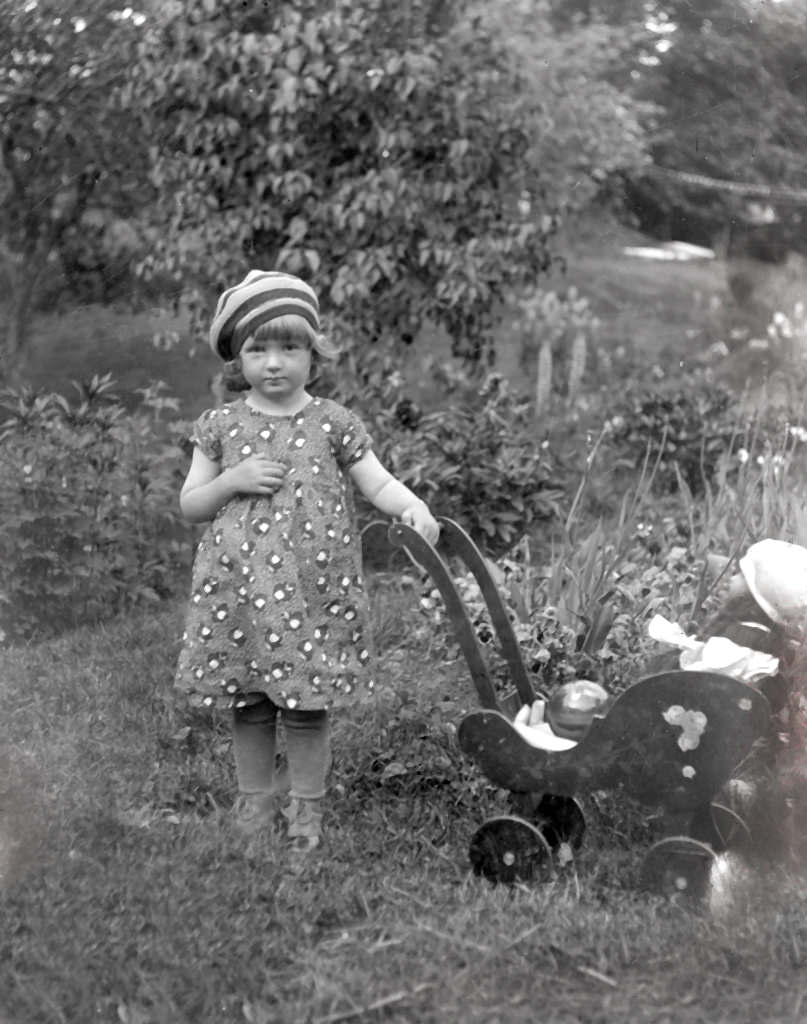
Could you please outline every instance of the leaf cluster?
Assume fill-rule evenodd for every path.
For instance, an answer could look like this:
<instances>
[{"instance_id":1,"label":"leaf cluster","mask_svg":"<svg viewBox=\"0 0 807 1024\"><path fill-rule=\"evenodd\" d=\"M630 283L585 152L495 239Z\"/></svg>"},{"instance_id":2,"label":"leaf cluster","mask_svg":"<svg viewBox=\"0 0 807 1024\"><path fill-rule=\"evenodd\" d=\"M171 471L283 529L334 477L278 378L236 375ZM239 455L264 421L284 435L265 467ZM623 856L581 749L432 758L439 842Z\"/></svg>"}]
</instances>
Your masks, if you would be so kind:
<instances>
[{"instance_id":1,"label":"leaf cluster","mask_svg":"<svg viewBox=\"0 0 807 1024\"><path fill-rule=\"evenodd\" d=\"M139 407L131 414L119 400L108 375L77 386L77 395L71 399L59 394L37 394L28 389L4 391L1 403L8 416L0 429L0 497L4 511L4 528L0 536L0 553L5 569L0 598L5 639L44 635L88 621L95 622L144 602L154 602L173 594L186 577L188 551L181 539L176 495L182 470L182 456L161 416L166 409L174 411L175 402L163 394L160 384L143 390Z\"/></svg>"},{"instance_id":2,"label":"leaf cluster","mask_svg":"<svg viewBox=\"0 0 807 1024\"><path fill-rule=\"evenodd\" d=\"M658 463L654 483L659 494L678 491L680 478L693 494L703 494L704 481L712 478L721 462L737 442L738 430L735 397L728 389L696 373L670 384L662 382L650 391L643 386L629 388L623 399L614 406L615 414L611 419L606 443L614 455L616 465L631 469L642 462L647 453Z\"/></svg>"},{"instance_id":3,"label":"leaf cluster","mask_svg":"<svg viewBox=\"0 0 807 1024\"><path fill-rule=\"evenodd\" d=\"M413 398L393 356L379 346L359 358L355 351L343 361L331 386L332 395L349 405L358 405L371 430L380 459L391 472L431 506L433 513L447 515L461 523L487 552L499 555L511 547L533 524L559 519L564 484L551 452L537 440L529 401L515 392L498 373L485 376L454 364L441 364L430 358L423 369L442 396L440 409L425 412Z\"/></svg>"},{"instance_id":4,"label":"leaf cluster","mask_svg":"<svg viewBox=\"0 0 807 1024\"><path fill-rule=\"evenodd\" d=\"M601 195L612 175L637 174L649 161L648 130L661 110L656 97L648 100L637 94L622 74L635 46L635 28L610 24L602 18L564 20L547 0L488 0L473 5L472 10L490 34L499 39L523 73L525 85L519 100L520 110L527 112L534 126L528 160L541 170L551 205L568 212L582 209ZM558 5L568 15L568 4Z\"/></svg>"},{"instance_id":5,"label":"leaf cluster","mask_svg":"<svg viewBox=\"0 0 807 1024\"><path fill-rule=\"evenodd\" d=\"M654 103L660 110L650 127L649 145L654 163L660 166L735 182L801 188L805 186L803 153L807 139L803 114L805 97L803 58L807 37L807 25L801 5L750 0L658 0L650 4L616 3L612 0L595 0L589 11L614 25L635 26L630 90L636 100ZM702 237L705 243L731 220L748 222L749 198L729 189L705 190L661 176L630 172L630 201L641 222L649 227L668 222L672 214L680 231L689 231L691 241ZM790 247L803 247L803 207L770 200Z\"/></svg>"},{"instance_id":6,"label":"leaf cluster","mask_svg":"<svg viewBox=\"0 0 807 1024\"><path fill-rule=\"evenodd\" d=\"M114 202L121 213L125 205L126 183L134 185L139 147L127 144L126 117L119 101L126 70L120 56L131 48L137 31L131 17L123 17L119 6L104 0L92 0L75 6L45 0L34 4L0 3L0 35L3 39L4 58L0 65L0 143L3 175L0 184L0 231L13 252L23 252L44 240L57 244L61 233L77 221L102 178L107 201Z\"/></svg>"},{"instance_id":7,"label":"leaf cluster","mask_svg":"<svg viewBox=\"0 0 807 1024\"><path fill-rule=\"evenodd\" d=\"M671 516L664 523L666 545L654 531L655 507L653 484L658 465L646 456L641 471L635 476L616 513L592 523L590 513L584 513L584 492L591 482L593 464L606 432L588 457L585 472L560 530L547 551L526 535L506 554L488 564L504 600L526 667L533 674L535 690L547 695L564 682L582 678L595 679L616 694L645 674L653 650L645 632L646 622L656 611L673 618L683 615L688 623L699 618L715 587L708 575L706 564L710 542L718 538L695 536L696 524L689 521L690 534ZM454 579L497 685L504 692L513 686L482 594L471 573ZM420 613L436 626L446 652L454 646L438 592L429 590L421 600ZM710 530L713 524L699 521L696 528Z\"/></svg>"},{"instance_id":8,"label":"leaf cluster","mask_svg":"<svg viewBox=\"0 0 807 1024\"><path fill-rule=\"evenodd\" d=\"M548 267L553 218L520 209L516 200L524 190L538 196L539 176L527 157L532 142L531 121L515 102L520 78L505 48L468 19L437 35L420 30L407 37L391 0L267 6L258 28L237 3L210 4L190 0L157 11L138 49L131 90L132 112L153 142L152 182L161 193L156 214L164 234L142 266L143 275L168 274L194 292L189 307L200 325L212 292L231 285L250 266L279 267L311 280L336 326L349 323L351 333L371 340L415 334L427 318L450 333L457 352L476 356L488 337L495 309L509 289Z\"/></svg>"},{"instance_id":9,"label":"leaf cluster","mask_svg":"<svg viewBox=\"0 0 807 1024\"><path fill-rule=\"evenodd\" d=\"M682 613L689 621L700 612L705 594L703 560L694 560L682 544L658 551L643 542L643 524L634 522L629 542L614 541L601 524L575 546L560 544L547 560L538 559L525 538L510 555L499 558L489 565L502 595L528 672L532 674L536 691L548 696L563 683L582 678L594 679L616 694L642 677L655 650L645 631L648 619L657 612L674 618ZM497 685L503 693L512 685L482 594L470 573L454 579ZM450 626L436 592L429 592L421 604L421 612L442 637L445 651L455 648Z\"/></svg>"}]
</instances>

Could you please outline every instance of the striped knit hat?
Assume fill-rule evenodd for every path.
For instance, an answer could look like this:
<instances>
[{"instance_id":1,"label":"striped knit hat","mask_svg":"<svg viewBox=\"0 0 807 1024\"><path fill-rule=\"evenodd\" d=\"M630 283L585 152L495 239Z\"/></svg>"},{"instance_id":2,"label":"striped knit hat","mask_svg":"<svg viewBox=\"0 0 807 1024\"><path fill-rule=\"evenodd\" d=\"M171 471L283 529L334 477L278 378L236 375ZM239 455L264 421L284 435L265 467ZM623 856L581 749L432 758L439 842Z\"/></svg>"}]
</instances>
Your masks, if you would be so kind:
<instances>
[{"instance_id":1,"label":"striped knit hat","mask_svg":"<svg viewBox=\"0 0 807 1024\"><path fill-rule=\"evenodd\" d=\"M238 354L232 351L233 334L236 328L248 327L253 329L270 320L290 314L301 316L318 332L320 328L318 300L314 291L298 277L280 272L252 270L240 283L223 292L217 304L210 330L209 340L212 351L226 361L233 359Z\"/></svg>"}]
</instances>

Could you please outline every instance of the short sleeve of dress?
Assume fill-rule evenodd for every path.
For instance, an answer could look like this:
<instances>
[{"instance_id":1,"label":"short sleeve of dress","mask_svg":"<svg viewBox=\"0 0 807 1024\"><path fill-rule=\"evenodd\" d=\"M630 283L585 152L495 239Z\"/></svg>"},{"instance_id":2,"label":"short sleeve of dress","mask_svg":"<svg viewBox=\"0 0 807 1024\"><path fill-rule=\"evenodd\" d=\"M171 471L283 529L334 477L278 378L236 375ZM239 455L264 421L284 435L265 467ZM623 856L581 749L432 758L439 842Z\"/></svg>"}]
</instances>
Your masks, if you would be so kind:
<instances>
[{"instance_id":1,"label":"short sleeve of dress","mask_svg":"<svg viewBox=\"0 0 807 1024\"><path fill-rule=\"evenodd\" d=\"M347 470L362 458L372 447L372 440L366 428L360 418L353 412L343 407L337 407L338 411L334 418L334 425L335 429L333 439L335 457L342 470Z\"/></svg>"},{"instance_id":2,"label":"short sleeve of dress","mask_svg":"<svg viewBox=\"0 0 807 1024\"><path fill-rule=\"evenodd\" d=\"M221 440L219 435L220 419L216 410L207 410L197 419L193 425L190 437L192 444L200 449L203 454L213 461L220 461L222 456Z\"/></svg>"}]
</instances>

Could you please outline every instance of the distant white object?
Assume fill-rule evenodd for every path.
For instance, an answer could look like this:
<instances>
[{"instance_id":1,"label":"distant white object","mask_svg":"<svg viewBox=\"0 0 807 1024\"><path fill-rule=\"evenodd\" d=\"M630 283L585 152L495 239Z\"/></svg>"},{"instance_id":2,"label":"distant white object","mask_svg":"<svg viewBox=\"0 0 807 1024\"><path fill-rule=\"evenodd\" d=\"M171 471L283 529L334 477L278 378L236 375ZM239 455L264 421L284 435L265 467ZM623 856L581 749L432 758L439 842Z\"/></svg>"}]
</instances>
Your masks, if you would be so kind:
<instances>
[{"instance_id":1,"label":"distant white object","mask_svg":"<svg viewBox=\"0 0 807 1024\"><path fill-rule=\"evenodd\" d=\"M715 254L712 249L705 247L677 241L664 244L677 254L677 258L684 259L715 259Z\"/></svg>"},{"instance_id":2,"label":"distant white object","mask_svg":"<svg viewBox=\"0 0 807 1024\"><path fill-rule=\"evenodd\" d=\"M623 254L639 258L666 261L681 261L715 259L715 252L708 248L677 241L673 241L654 246L633 246L623 247Z\"/></svg>"}]
</instances>

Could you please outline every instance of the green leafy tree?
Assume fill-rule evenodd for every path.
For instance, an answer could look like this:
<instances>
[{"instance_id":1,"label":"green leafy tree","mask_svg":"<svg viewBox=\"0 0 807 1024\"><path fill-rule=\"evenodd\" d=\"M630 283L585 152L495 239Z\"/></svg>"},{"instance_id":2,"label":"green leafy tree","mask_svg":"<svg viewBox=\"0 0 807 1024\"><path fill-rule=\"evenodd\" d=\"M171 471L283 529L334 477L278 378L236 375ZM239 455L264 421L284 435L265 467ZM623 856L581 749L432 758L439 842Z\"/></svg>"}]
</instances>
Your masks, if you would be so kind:
<instances>
[{"instance_id":1,"label":"green leafy tree","mask_svg":"<svg viewBox=\"0 0 807 1024\"><path fill-rule=\"evenodd\" d=\"M639 100L630 93L629 80L617 74L636 47L636 35L597 19L570 18L565 6L560 17L548 0L485 0L473 9L487 33L497 37L521 70L526 86L520 100L520 108L533 124L529 158L531 165L541 170L552 206L564 211L578 211L600 197L613 175L638 174L649 162L647 129L661 109L651 100Z\"/></svg>"},{"instance_id":2,"label":"green leafy tree","mask_svg":"<svg viewBox=\"0 0 807 1024\"><path fill-rule=\"evenodd\" d=\"M109 202L121 202L126 186L136 182L138 148L130 143L132 131L115 99L125 71L124 54L128 53L137 30L133 17L123 17L119 6L110 0L73 0L67 3L50 0L0 0L0 233L5 248L4 261L11 283L4 334L0 342L0 375L13 375L28 336L30 319L42 281L66 237L75 231L92 200L103 193Z\"/></svg>"},{"instance_id":3,"label":"green leafy tree","mask_svg":"<svg viewBox=\"0 0 807 1024\"><path fill-rule=\"evenodd\" d=\"M757 0L713 1L695 8L679 2L667 5L670 20L678 27L668 37L671 44L656 67L649 67L645 86L652 91L663 90L666 112L653 144L655 160L659 165L737 182L775 186L807 187L804 154L807 149L806 88L803 57L807 46L807 17L794 5L761 4ZM652 185L685 214L704 217L713 224L741 214L748 201L741 192L702 190L677 181L654 178ZM787 222L798 209L782 204L780 214ZM639 185L647 191L647 180Z\"/></svg>"},{"instance_id":4,"label":"green leafy tree","mask_svg":"<svg viewBox=\"0 0 807 1024\"><path fill-rule=\"evenodd\" d=\"M631 57L616 78L637 98L663 108L650 132L651 153L656 167L742 184L770 186L769 202L776 208L792 245L804 244L803 204L787 200L777 189L807 189L804 154L807 149L807 78L804 71L804 54L807 49L807 19L801 2L770 3L765 0L620 0L555 0L556 16L573 25L604 23L623 28L631 42ZM749 195L740 188L705 188L674 174L632 172L626 175L631 203L646 226L662 233L687 231L707 240L731 220L744 217Z\"/></svg>"},{"instance_id":5,"label":"green leafy tree","mask_svg":"<svg viewBox=\"0 0 807 1024\"><path fill-rule=\"evenodd\" d=\"M133 68L130 102L153 142L152 180L160 193L157 213L164 233L142 268L145 275L170 274L182 288L198 336L215 292L238 279L249 266L280 267L308 278L318 289L334 325L359 340L412 339L427 320L449 332L456 353L477 358L486 348L496 307L511 289L533 279L549 265L554 207L541 199L546 183L531 158L535 121L521 99L526 83L506 46L471 15L449 4L398 4L390 0L283 3L185 1L155 6Z\"/></svg>"}]
</instances>

